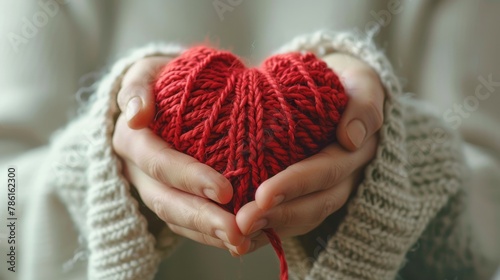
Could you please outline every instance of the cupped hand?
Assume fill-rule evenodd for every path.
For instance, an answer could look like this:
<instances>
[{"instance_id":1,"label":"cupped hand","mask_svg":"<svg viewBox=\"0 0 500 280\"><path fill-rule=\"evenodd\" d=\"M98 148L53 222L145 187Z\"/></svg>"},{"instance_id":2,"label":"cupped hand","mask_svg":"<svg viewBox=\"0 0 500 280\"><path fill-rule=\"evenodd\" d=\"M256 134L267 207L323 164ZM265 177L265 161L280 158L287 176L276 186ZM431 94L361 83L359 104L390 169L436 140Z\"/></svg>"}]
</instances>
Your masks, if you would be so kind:
<instances>
[{"instance_id":1,"label":"cupped hand","mask_svg":"<svg viewBox=\"0 0 500 280\"><path fill-rule=\"evenodd\" d=\"M248 236L253 235L251 244L247 251L243 247L239 252L248 253L268 243L266 236L258 233L264 228L273 228L281 238L306 234L316 228L327 218L343 206L361 181L364 168L375 156L378 139L376 133L381 127L383 120L383 113L384 91L376 72L365 63L355 58L345 54L337 53L324 58L325 62L339 75L349 97L349 102L337 129L337 139L338 143L330 145L317 154L288 167L283 171L262 183L257 190L255 200L245 205L236 215L237 224L243 234Z\"/></svg>"},{"instance_id":2,"label":"cupped hand","mask_svg":"<svg viewBox=\"0 0 500 280\"><path fill-rule=\"evenodd\" d=\"M154 117L155 111L154 97L150 88L152 81L162 66L168 63L169 58L161 57L150 57L138 61L128 70L123 79L121 89L118 94L117 101L122 112L117 121L113 138L113 147L122 160L124 169L124 175L136 189L142 201L155 215L148 217L148 223L166 225L175 233L201 243L221 248L228 249L237 254L242 250L248 250L250 239L243 236L236 223L234 214L227 212L215 203L228 203L232 196L232 186L226 178L210 167L185 154L176 151L147 127Z\"/></svg>"},{"instance_id":3,"label":"cupped hand","mask_svg":"<svg viewBox=\"0 0 500 280\"><path fill-rule=\"evenodd\" d=\"M118 154L123 158L127 178L135 185L144 201L174 232L199 242L222 248L229 248L234 254L243 254L253 251L267 243L267 239L260 229L273 227L281 237L295 236L307 233L322 223L324 219L343 206L362 178L362 170L374 156L377 144L376 132L382 126L384 94L383 88L375 71L363 62L348 55L335 53L323 59L339 75L350 99L337 129L337 144L332 144L317 154L291 166L263 183L256 192L256 200L244 206L236 216L223 210L209 199L222 203L228 202L233 192L228 181L213 169L198 162L193 158L173 150L161 139L146 128L155 113L153 97L148 85L159 67L169 61L163 57L137 63L127 72L117 101L126 117L120 116L113 141ZM208 192L204 192L208 185L205 178L217 178ZM134 139L133 144L125 139Z\"/></svg>"}]
</instances>

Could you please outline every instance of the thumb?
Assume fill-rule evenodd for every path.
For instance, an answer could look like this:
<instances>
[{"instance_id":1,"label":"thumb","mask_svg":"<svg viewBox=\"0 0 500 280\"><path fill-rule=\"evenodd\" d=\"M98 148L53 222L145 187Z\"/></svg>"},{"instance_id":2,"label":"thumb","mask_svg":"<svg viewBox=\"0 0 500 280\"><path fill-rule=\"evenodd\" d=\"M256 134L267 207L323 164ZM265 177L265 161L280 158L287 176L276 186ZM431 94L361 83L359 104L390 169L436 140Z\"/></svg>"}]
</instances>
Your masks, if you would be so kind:
<instances>
[{"instance_id":1,"label":"thumb","mask_svg":"<svg viewBox=\"0 0 500 280\"><path fill-rule=\"evenodd\" d=\"M156 112L154 95L151 89L151 83L160 69L171 60L167 57L150 57L141 60L132 65L125 75L122 81L121 89L118 94L117 101L121 111L125 114L128 126L133 129L139 129L147 127L153 119Z\"/></svg>"},{"instance_id":2,"label":"thumb","mask_svg":"<svg viewBox=\"0 0 500 280\"><path fill-rule=\"evenodd\" d=\"M383 123L383 107L385 94L378 75L369 65L354 57L345 54L335 53L323 58L329 67L335 71L339 76L349 98L347 106L342 116L336 132L337 140L345 149L352 151L359 149L365 142L368 139L379 130Z\"/></svg>"},{"instance_id":3,"label":"thumb","mask_svg":"<svg viewBox=\"0 0 500 280\"><path fill-rule=\"evenodd\" d=\"M366 140L368 139L380 129L383 123L383 113L384 91L374 71L374 74L367 74L355 73L354 76L349 76L349 73L343 78L344 86L349 97L349 101L340 122L336 133L338 142L347 150L354 151L362 147Z\"/></svg>"}]
</instances>

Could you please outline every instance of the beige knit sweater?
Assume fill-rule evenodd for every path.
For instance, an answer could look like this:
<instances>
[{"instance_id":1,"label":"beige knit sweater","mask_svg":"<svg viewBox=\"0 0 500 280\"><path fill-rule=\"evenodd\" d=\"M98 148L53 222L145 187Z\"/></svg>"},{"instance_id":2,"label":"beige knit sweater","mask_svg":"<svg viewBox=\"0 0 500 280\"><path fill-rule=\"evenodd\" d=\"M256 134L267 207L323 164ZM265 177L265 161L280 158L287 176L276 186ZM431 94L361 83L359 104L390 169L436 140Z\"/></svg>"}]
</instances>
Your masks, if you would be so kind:
<instances>
[{"instance_id":1,"label":"beige knit sweater","mask_svg":"<svg viewBox=\"0 0 500 280\"><path fill-rule=\"evenodd\" d=\"M310 51L322 56L332 52L344 52L360 58L376 70L386 90L385 121L380 133L380 143L375 158L366 169L365 178L347 207L347 214L336 232L326 232L329 241L308 257L298 239L283 240L293 279L393 279L400 276L406 279L452 279L458 275L461 279L483 279L493 266L482 260L469 235L469 226L461 205L465 171L458 138L435 117L403 96L400 85L387 59L368 39L349 33L318 32L311 35L298 37L279 51ZM120 113L115 101L123 75L134 62L143 57L154 55L178 55L183 49L178 46L155 44L138 50L116 63L110 72L100 82L96 92L82 114L57 135L51 146L51 152L57 163L57 173L48 180L56 186L59 197L65 205L78 229L88 259L87 268L87 279L153 279L162 258L170 255L180 239L166 228L156 240L148 231L147 222L138 209L138 203L131 194L130 186L123 176L119 160L113 151L111 144L115 117ZM432 149L422 149L422 145L431 145Z\"/></svg>"},{"instance_id":2,"label":"beige knit sweater","mask_svg":"<svg viewBox=\"0 0 500 280\"><path fill-rule=\"evenodd\" d=\"M6 170L10 165L17 168L16 214L18 218L16 230L17 272L11 273L6 262L0 261L0 279L13 280L90 279L106 270L116 272L158 261L159 252L147 260L129 261L142 254L134 240L152 240L142 226L142 219L122 219L138 227L109 222L114 217L133 217L124 213L137 213L134 199L127 208L116 207L106 213L109 220L87 219L102 207L89 208L100 200L124 197L130 201L125 183L117 176L106 177L107 182L122 182L115 187L120 191L100 195L99 190L112 190L89 182L102 181L101 175L118 174L118 170L101 174L98 162L88 160L95 156L116 162L108 145L110 127L93 136L98 120L104 124L104 113L115 114L111 86L134 58L125 59L101 81L99 99L94 86L88 87L95 77L103 77L99 69L107 69L128 50L156 41L177 42L189 45L208 40L215 42L256 64L293 37L323 28L334 30L354 29L366 33L378 23L380 29L374 39L391 61L405 91L412 92L412 99L394 89L387 100L402 112L400 117L385 116L404 126L396 132L405 139L387 147L407 161L403 179L391 173L373 173L374 177L385 182L368 187L369 176L350 202L347 216L335 235L329 230L311 232L305 237L287 244L299 244L307 247L287 246L287 256L295 259L291 273L299 279L329 267L329 273L348 274L347 270L368 271L382 269L398 279L490 279L495 266L500 264L500 112L500 72L499 1L441 0L374 0L364 1L318 0L313 1L267 0L237 1L219 0L164 1L39 0L35 1L0 1L0 81L0 183L0 207L7 205ZM278 267L274 251L268 246L238 260L232 258L225 251L186 240L173 253L168 244L178 242L179 237L160 239L141 248L152 251L163 245L165 255L171 254L159 265L155 280L277 279ZM464 140L460 147L466 168L456 194L447 196L440 192L451 178L444 152L454 141L443 141L437 119L431 118L432 125L426 125L424 116L435 115L422 110L430 103L438 116ZM89 242L89 236L105 236L106 231L118 241L123 233L141 237L106 250L104 238ZM360 212L360 205L373 205L387 210L386 225L380 229L373 220L373 211ZM8 252L7 210L0 209L0 253ZM365 261L374 246L378 262L397 260L401 267L393 269ZM431 192L442 195L444 207L434 217L430 211ZM79 103L92 93L93 100L78 118L73 113ZM354 228L370 234L346 235L354 221L373 221ZM214 3L228 3L232 6L222 14L214 8ZM384 235L390 228L396 228L407 239ZM148 47L151 52L169 53L173 50L156 45ZM382 142L377 159L391 160ZM387 196L376 196L372 193L389 184ZM432 217L422 233L418 229L424 222L425 215ZM399 198L376 203L375 197L393 197ZM387 122L382 133L395 135ZM362 255L348 254L345 243ZM441 180L436 188L431 187L432 180ZM360 262L365 264L361 270L353 266ZM63 186L72 181L73 190ZM135 58L147 54L139 50ZM407 215L413 219L400 218L396 215ZM424 103L416 103L415 98L424 99ZM371 273L373 280L382 277ZM397 246L385 246L388 241ZM172 236L166 231L164 237Z\"/></svg>"}]
</instances>

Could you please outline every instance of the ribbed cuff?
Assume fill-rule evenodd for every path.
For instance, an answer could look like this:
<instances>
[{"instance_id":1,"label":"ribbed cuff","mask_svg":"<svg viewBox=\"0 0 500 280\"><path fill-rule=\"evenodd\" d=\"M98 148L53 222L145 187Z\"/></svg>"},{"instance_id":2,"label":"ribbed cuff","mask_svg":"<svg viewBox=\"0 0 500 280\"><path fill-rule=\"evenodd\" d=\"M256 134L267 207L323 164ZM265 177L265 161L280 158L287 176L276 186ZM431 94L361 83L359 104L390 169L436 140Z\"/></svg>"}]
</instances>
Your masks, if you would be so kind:
<instances>
[{"instance_id":1,"label":"ribbed cuff","mask_svg":"<svg viewBox=\"0 0 500 280\"><path fill-rule=\"evenodd\" d=\"M128 56L117 62L109 73L100 82L96 92L86 110L78 120L68 127L67 133L77 135L82 132L76 130L86 130L87 138L86 147L82 148L85 154L85 164L81 164L78 170L68 170L60 174L79 173L85 172L85 188L75 188L70 179L58 181L60 197L68 206L73 216L79 213L80 217L72 217L75 222L80 223L79 227L87 244L88 254L88 279L154 279L160 259L170 252L178 241L177 237L168 230L162 231L156 240L149 231L145 217L140 213L138 203L131 193L129 184L123 176L120 161L112 149L112 137L115 125L114 121L119 111L116 100L123 76L132 64L143 58L151 56L178 56L184 49L177 45L151 44L143 48L134 51ZM78 207L71 203L74 197L84 197L84 202L79 209L72 209ZM68 148L75 144L69 143L60 143Z\"/></svg>"},{"instance_id":2,"label":"ribbed cuff","mask_svg":"<svg viewBox=\"0 0 500 280\"><path fill-rule=\"evenodd\" d=\"M403 107L398 98L401 94L401 86L393 72L391 65L383 53L379 51L369 39L363 38L354 33L333 33L322 31L310 35L298 37L278 52L303 51L312 52L319 56L335 52L347 53L362 60L373 68L378 74L386 92L384 107L384 123L379 133L379 145L375 157L365 170L365 178L358 188L356 193L348 205L346 216L336 232L332 234L323 251L313 258L306 257L297 239L283 240L292 276L299 279L394 279L405 260L406 253L417 240L429 221L446 203L450 193L456 192L459 183L457 177L452 176L441 181L422 184L413 182L411 178L416 169L409 168L407 160L408 143L405 127ZM431 127L418 132L419 137L425 137ZM445 159L451 162L455 159L451 156Z\"/></svg>"}]
</instances>

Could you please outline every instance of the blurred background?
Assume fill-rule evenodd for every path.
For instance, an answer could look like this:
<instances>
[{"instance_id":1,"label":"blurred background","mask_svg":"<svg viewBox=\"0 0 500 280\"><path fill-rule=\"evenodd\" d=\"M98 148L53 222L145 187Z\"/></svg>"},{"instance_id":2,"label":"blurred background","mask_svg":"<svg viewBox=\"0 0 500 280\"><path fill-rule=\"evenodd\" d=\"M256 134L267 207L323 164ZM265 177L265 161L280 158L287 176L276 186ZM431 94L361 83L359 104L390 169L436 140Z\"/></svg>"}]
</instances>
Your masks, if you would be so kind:
<instances>
[{"instance_id":1,"label":"blurred background","mask_svg":"<svg viewBox=\"0 0 500 280\"><path fill-rule=\"evenodd\" d=\"M373 38L389 57L409 96L421 99L449 125L463 136L470 166L478 175L471 187L469 199L475 232L479 237L481 249L491 256L499 257L500 221L500 54L500 1L472 0L393 0L389 1L371 0L332 1L266 0L143 1L121 0L98 1L94 0L34 0L12 1L2 0L0 22L0 149L1 161L5 161L48 143L52 133L74 117L78 107L86 101L93 90L91 86L114 62L132 49L154 42L169 42L187 45L207 42L240 55L250 65L257 65L275 50L298 35L309 33L322 29L338 31L354 31ZM268 247L240 259L233 259L228 252L187 241L161 268L158 279L276 279L279 266L273 251Z\"/></svg>"}]
</instances>

